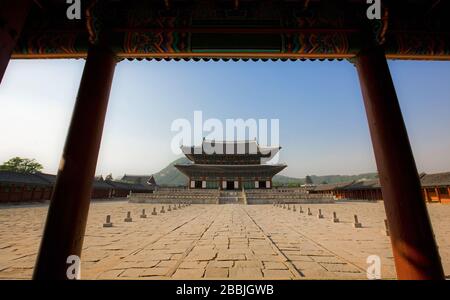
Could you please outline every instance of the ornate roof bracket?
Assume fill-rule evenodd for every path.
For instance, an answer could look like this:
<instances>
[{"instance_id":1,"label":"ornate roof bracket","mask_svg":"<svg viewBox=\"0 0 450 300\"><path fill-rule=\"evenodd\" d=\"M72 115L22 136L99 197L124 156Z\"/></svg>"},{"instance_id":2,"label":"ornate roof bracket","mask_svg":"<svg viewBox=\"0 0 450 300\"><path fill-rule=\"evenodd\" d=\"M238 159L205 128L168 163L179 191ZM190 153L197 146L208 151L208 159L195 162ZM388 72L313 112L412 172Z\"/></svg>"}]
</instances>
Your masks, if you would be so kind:
<instances>
[{"instance_id":1,"label":"ornate roof bracket","mask_svg":"<svg viewBox=\"0 0 450 300\"><path fill-rule=\"evenodd\" d=\"M220 1L193 0L185 1L91 0L82 4L87 13L85 22L68 22L64 14L65 4L51 4L45 1L45 9L32 13L13 54L13 58L84 58L90 44L104 43L110 45L118 57L129 59L240 60L266 60L345 59L353 57L364 47L372 45L384 45L388 59L421 59L450 60L450 18L446 12L449 5L443 1L430 3L423 0L416 0L409 10L395 1L385 2L381 20L369 21L366 17L366 2L348 1L341 5L333 1L314 0L281 1L237 1L237 9L234 0Z\"/></svg>"}]
</instances>

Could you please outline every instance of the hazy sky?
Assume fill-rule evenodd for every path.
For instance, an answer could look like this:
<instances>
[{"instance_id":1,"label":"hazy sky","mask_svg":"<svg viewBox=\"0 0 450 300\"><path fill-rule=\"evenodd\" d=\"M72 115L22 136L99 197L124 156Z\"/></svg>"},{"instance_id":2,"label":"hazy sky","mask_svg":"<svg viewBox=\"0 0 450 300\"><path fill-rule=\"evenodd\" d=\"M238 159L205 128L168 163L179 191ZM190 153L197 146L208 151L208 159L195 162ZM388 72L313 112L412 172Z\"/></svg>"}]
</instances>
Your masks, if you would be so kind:
<instances>
[{"instance_id":1,"label":"hazy sky","mask_svg":"<svg viewBox=\"0 0 450 300\"><path fill-rule=\"evenodd\" d=\"M289 165L282 174L300 177L310 174L356 174L376 170L368 128L355 68L348 62L171 62L123 61L117 66L107 115L96 174L113 173L115 178L125 174L149 174L157 172L177 157L169 147L175 132L171 132L171 122L179 117L193 121L194 110L202 110L204 119L215 118L224 121L228 118L279 119L281 152L280 161ZM0 163L14 156L34 158L44 165L46 172L56 173L83 68L84 60L17 60L10 63L0 88ZM450 62L429 62L391 61L390 65L419 171L431 172L450 171Z\"/></svg>"}]
</instances>

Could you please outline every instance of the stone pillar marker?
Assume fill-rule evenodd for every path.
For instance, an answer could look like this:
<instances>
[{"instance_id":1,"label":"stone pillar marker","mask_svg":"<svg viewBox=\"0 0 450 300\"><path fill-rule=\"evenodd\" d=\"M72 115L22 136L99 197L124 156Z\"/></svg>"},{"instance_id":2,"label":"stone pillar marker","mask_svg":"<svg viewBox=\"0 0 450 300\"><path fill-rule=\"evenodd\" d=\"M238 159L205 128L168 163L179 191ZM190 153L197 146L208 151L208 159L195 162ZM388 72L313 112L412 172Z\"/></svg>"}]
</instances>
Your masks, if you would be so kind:
<instances>
[{"instance_id":1,"label":"stone pillar marker","mask_svg":"<svg viewBox=\"0 0 450 300\"><path fill-rule=\"evenodd\" d=\"M312 215L312 213L309 207L308 208L307 212L308 210L307 215L310 216Z\"/></svg>"},{"instance_id":2,"label":"stone pillar marker","mask_svg":"<svg viewBox=\"0 0 450 300\"><path fill-rule=\"evenodd\" d=\"M170 212L172 209L171 210L171 205L169 203L168 210L166 210Z\"/></svg>"},{"instance_id":3,"label":"stone pillar marker","mask_svg":"<svg viewBox=\"0 0 450 300\"><path fill-rule=\"evenodd\" d=\"M181 204L180 205L179 203L178 208L181 209Z\"/></svg>"},{"instance_id":4,"label":"stone pillar marker","mask_svg":"<svg viewBox=\"0 0 450 300\"><path fill-rule=\"evenodd\" d=\"M321 209L319 209L318 212L317 218L319 219L323 219L324 217L321 211Z\"/></svg>"},{"instance_id":5,"label":"stone pillar marker","mask_svg":"<svg viewBox=\"0 0 450 300\"><path fill-rule=\"evenodd\" d=\"M288 211L289 210L291 210L290 205L289 203L287 206Z\"/></svg>"},{"instance_id":6,"label":"stone pillar marker","mask_svg":"<svg viewBox=\"0 0 450 300\"><path fill-rule=\"evenodd\" d=\"M302 206L300 206L299 211L300 213L304 213L303 208L302 210Z\"/></svg>"},{"instance_id":7,"label":"stone pillar marker","mask_svg":"<svg viewBox=\"0 0 450 300\"><path fill-rule=\"evenodd\" d=\"M165 210L163 205L160 212L161 213L165 213Z\"/></svg>"},{"instance_id":8,"label":"stone pillar marker","mask_svg":"<svg viewBox=\"0 0 450 300\"><path fill-rule=\"evenodd\" d=\"M127 213L127 216L124 220L124 222L132 222L131 213L129 210Z\"/></svg>"},{"instance_id":9,"label":"stone pillar marker","mask_svg":"<svg viewBox=\"0 0 450 300\"><path fill-rule=\"evenodd\" d=\"M152 215L157 215L156 207L154 207L152 213Z\"/></svg>"},{"instance_id":10,"label":"stone pillar marker","mask_svg":"<svg viewBox=\"0 0 450 300\"><path fill-rule=\"evenodd\" d=\"M106 216L106 221L103 225L103 227L113 227L113 225L111 221L111 216L109 215Z\"/></svg>"},{"instance_id":11,"label":"stone pillar marker","mask_svg":"<svg viewBox=\"0 0 450 300\"><path fill-rule=\"evenodd\" d=\"M175 203L172 210L175 210L173 211L177 210L177 207Z\"/></svg>"},{"instance_id":12,"label":"stone pillar marker","mask_svg":"<svg viewBox=\"0 0 450 300\"><path fill-rule=\"evenodd\" d=\"M147 218L147 216L145 212L145 209L143 209L141 214L140 217L141 218Z\"/></svg>"},{"instance_id":13,"label":"stone pillar marker","mask_svg":"<svg viewBox=\"0 0 450 300\"><path fill-rule=\"evenodd\" d=\"M362 224L358 221L358 216L356 215L354 215L354 225L353 223L354 228L362 228Z\"/></svg>"},{"instance_id":14,"label":"stone pillar marker","mask_svg":"<svg viewBox=\"0 0 450 300\"><path fill-rule=\"evenodd\" d=\"M333 212L332 222L333 221L335 223L339 223L339 218L338 220L336 212Z\"/></svg>"},{"instance_id":15,"label":"stone pillar marker","mask_svg":"<svg viewBox=\"0 0 450 300\"><path fill-rule=\"evenodd\" d=\"M293 212L296 212L296 207L297 206L293 205Z\"/></svg>"}]
</instances>

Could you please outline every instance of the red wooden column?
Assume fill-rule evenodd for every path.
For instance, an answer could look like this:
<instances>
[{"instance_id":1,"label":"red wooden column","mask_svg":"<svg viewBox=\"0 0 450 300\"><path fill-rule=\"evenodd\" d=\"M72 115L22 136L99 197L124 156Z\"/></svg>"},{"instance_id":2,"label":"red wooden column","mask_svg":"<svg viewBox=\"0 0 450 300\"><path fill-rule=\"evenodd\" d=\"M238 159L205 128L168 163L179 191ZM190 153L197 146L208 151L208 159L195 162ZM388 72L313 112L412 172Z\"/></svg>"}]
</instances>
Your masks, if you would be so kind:
<instances>
[{"instance_id":1,"label":"red wooden column","mask_svg":"<svg viewBox=\"0 0 450 300\"><path fill-rule=\"evenodd\" d=\"M110 91L116 64L116 56L108 48L97 46L90 46L82 77L69 130L60 164L56 183L49 209L44 232L33 275L33 279L67 279L66 272L68 265L66 261L69 255L81 256L82 247L89 207L92 187Z\"/></svg>"},{"instance_id":2,"label":"red wooden column","mask_svg":"<svg viewBox=\"0 0 450 300\"><path fill-rule=\"evenodd\" d=\"M11 54L15 46L31 7L32 1L30 0L2 0L0 3L0 84L2 81L3 77L11 56Z\"/></svg>"},{"instance_id":3,"label":"red wooden column","mask_svg":"<svg viewBox=\"0 0 450 300\"><path fill-rule=\"evenodd\" d=\"M427 188L423 188L424 195L425 201L426 202L430 202L430 201Z\"/></svg>"},{"instance_id":4,"label":"red wooden column","mask_svg":"<svg viewBox=\"0 0 450 300\"><path fill-rule=\"evenodd\" d=\"M436 186L435 191L437 197L437 201L440 202L441 202L441 196L440 198L439 187L438 189Z\"/></svg>"},{"instance_id":5,"label":"red wooden column","mask_svg":"<svg viewBox=\"0 0 450 300\"><path fill-rule=\"evenodd\" d=\"M384 203L391 234L391 240L398 279L444 279L444 274L425 202L421 193L420 181L396 93L390 73L384 51L381 47L375 46L361 51L357 57L355 62L359 77L374 151L381 184Z\"/></svg>"}]
</instances>

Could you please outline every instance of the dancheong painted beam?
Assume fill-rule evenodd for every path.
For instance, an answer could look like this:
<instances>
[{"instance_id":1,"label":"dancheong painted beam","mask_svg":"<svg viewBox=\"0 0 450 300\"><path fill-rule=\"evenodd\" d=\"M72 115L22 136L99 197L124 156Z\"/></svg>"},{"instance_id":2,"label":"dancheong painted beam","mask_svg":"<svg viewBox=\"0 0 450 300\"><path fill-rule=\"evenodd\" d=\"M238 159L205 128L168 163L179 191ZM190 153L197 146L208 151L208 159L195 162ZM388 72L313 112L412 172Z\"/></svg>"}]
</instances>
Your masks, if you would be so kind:
<instances>
[{"instance_id":1,"label":"dancheong painted beam","mask_svg":"<svg viewBox=\"0 0 450 300\"><path fill-rule=\"evenodd\" d=\"M83 1L81 20L69 20L66 15L68 4L64 1L39 0L33 7L13 54L12 58L85 58L90 41L97 39L99 31L109 28L111 46L118 57L129 59L319 59L342 59L354 57L360 49L368 28L374 33L374 38L383 43L388 58L403 59L423 59L450 60L450 4L446 1L417 0L413 1L384 1L382 20L368 21L366 15L368 5L365 0L356 1L344 0L338 1L312 0L266 1L247 0L235 5L235 1L227 0L202 1L186 0L162 1L123 0Z\"/></svg>"}]
</instances>

